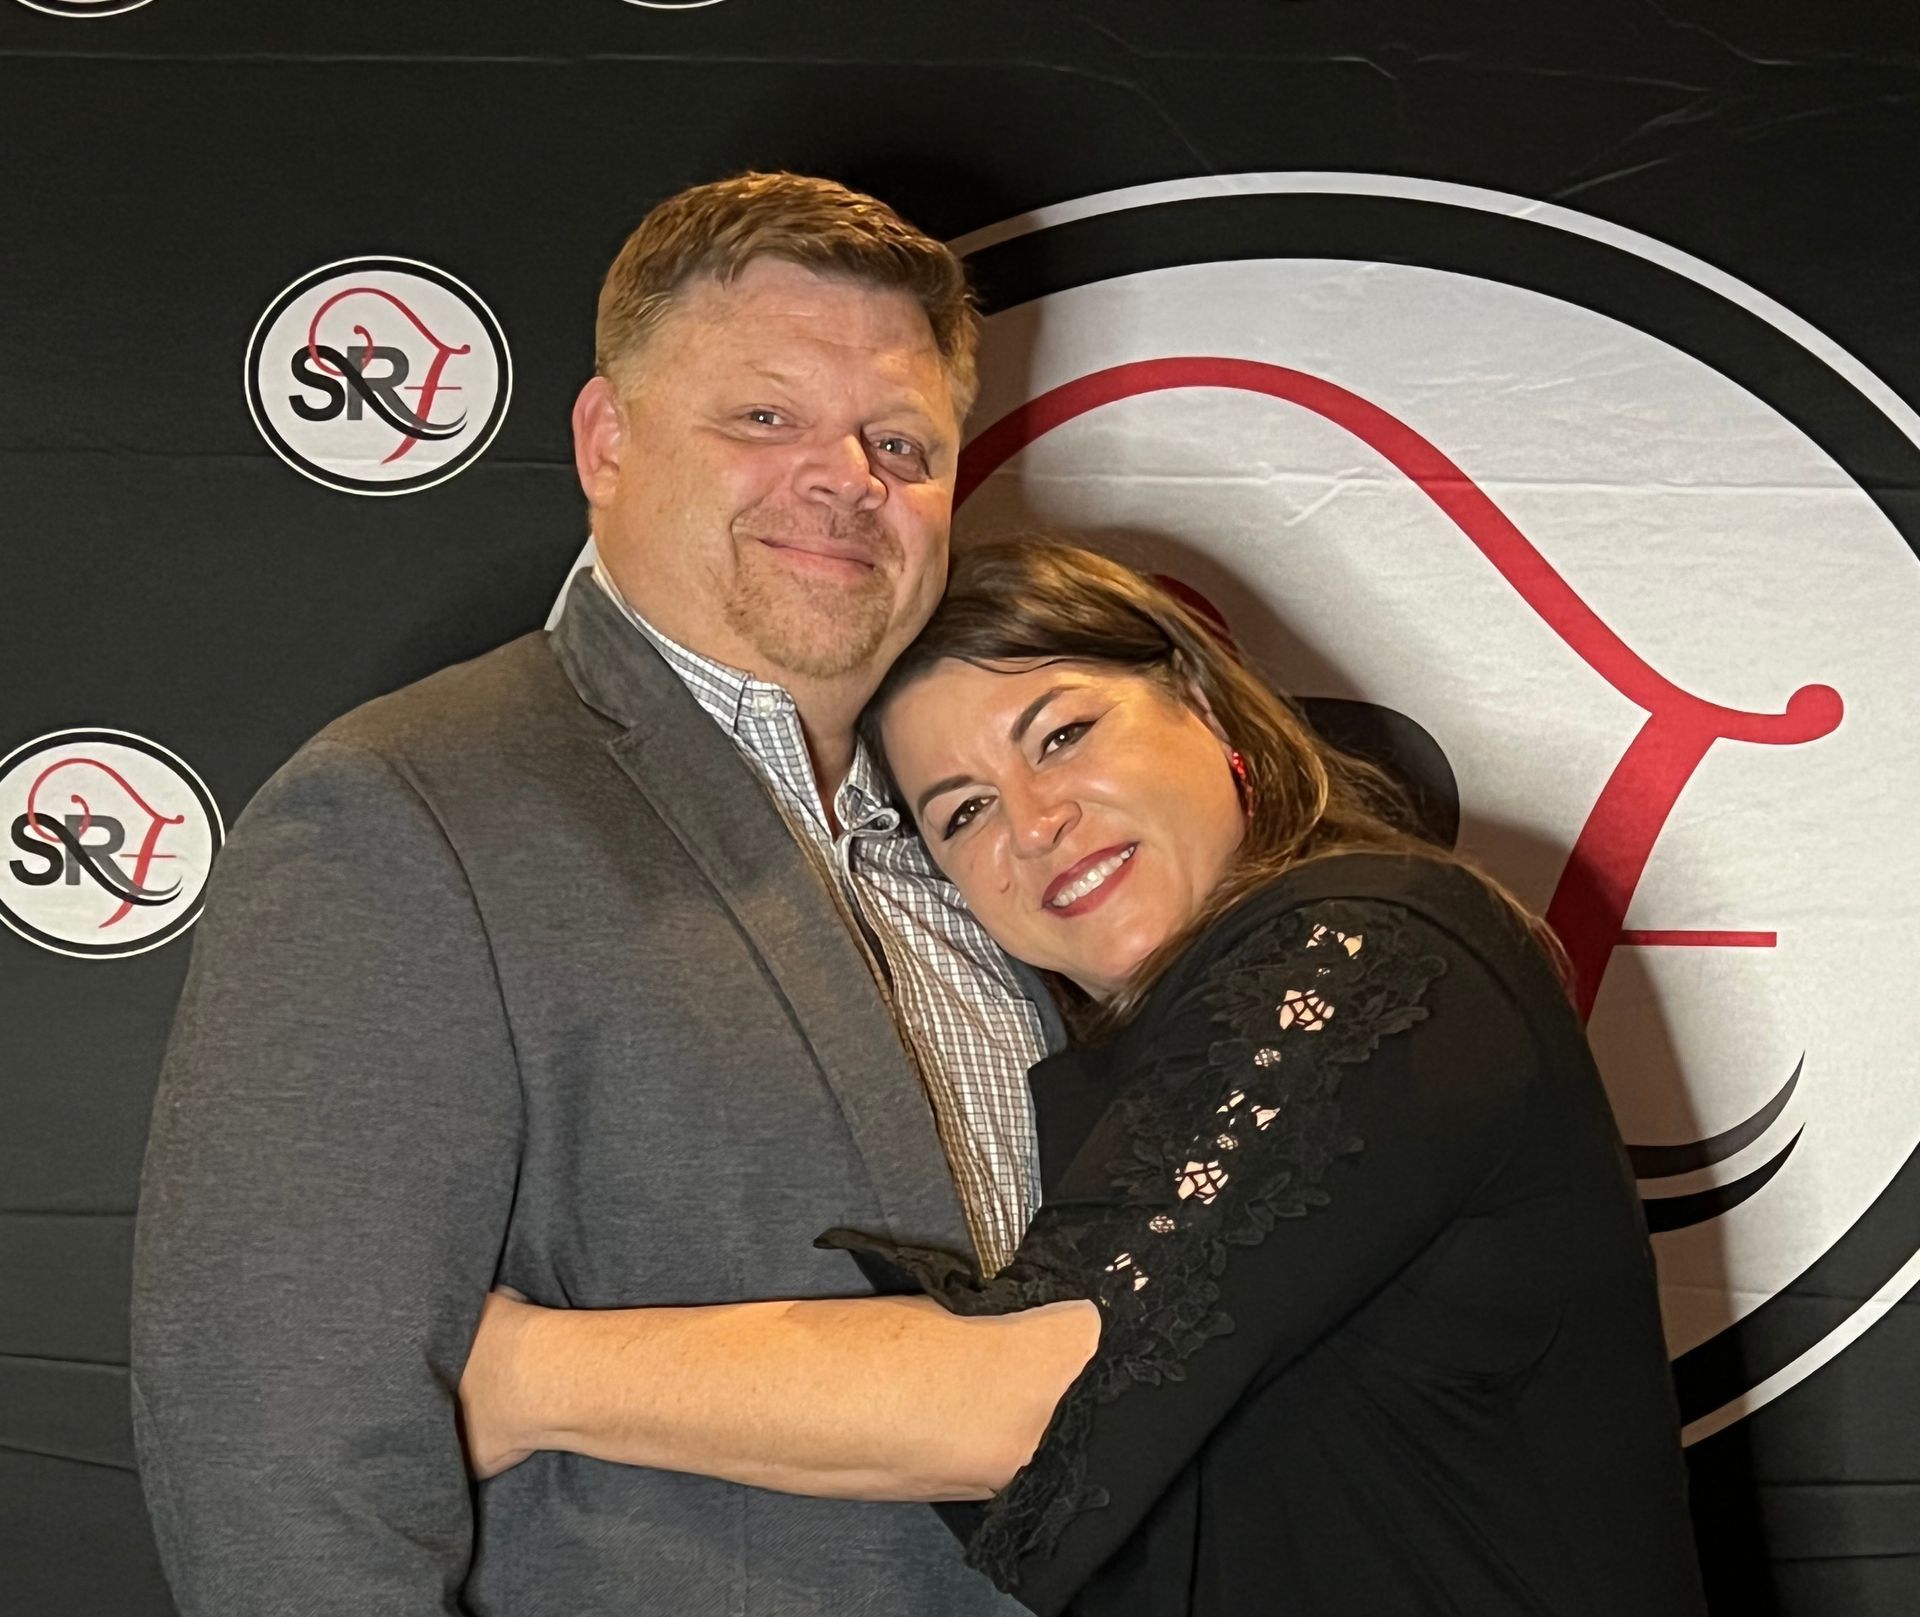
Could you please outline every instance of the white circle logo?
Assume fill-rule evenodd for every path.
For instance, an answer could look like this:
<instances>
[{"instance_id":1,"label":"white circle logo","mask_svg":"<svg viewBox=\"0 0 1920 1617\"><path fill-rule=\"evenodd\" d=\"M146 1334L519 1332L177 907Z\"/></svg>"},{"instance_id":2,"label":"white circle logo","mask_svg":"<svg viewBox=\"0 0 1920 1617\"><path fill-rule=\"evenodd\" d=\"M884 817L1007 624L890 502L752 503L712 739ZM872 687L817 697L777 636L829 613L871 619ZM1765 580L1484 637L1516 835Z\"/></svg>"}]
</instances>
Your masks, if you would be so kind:
<instances>
[{"instance_id":1,"label":"white circle logo","mask_svg":"<svg viewBox=\"0 0 1920 1617\"><path fill-rule=\"evenodd\" d=\"M1196 594L1329 735L1400 773L1436 834L1477 857L1552 921L1573 957L1579 1000L1648 1211L1686 1440L1705 1439L1812 1375L1920 1284L1920 1092L1909 1076L1920 1011L1887 982L1912 950L1905 895L1920 885L1920 734L1901 648L1920 640L1920 515L1902 495L1920 482L1920 417L1854 357L1751 287L1658 241L1557 206L1441 182L1357 174L1255 174L1170 182L1064 202L956 241L986 292L980 393L957 477L955 534L1054 527L1092 534Z\"/></svg>"},{"instance_id":2,"label":"white circle logo","mask_svg":"<svg viewBox=\"0 0 1920 1617\"><path fill-rule=\"evenodd\" d=\"M0 875L0 920L21 936L55 953L89 959L139 954L162 946L191 927L200 914L205 883L225 832L216 804L198 774L168 750L135 734L105 729L74 729L39 737L0 760L0 825L6 829L8 858Z\"/></svg>"},{"instance_id":3,"label":"white circle logo","mask_svg":"<svg viewBox=\"0 0 1920 1617\"><path fill-rule=\"evenodd\" d=\"M398 495L435 486L467 468L487 449L505 417L511 393L511 363L506 341L493 314L470 288L438 268L401 258L369 257L331 263L301 278L277 296L255 327L246 356L245 383L252 417L270 446L297 471L332 488L365 495Z\"/></svg>"},{"instance_id":4,"label":"white circle logo","mask_svg":"<svg viewBox=\"0 0 1920 1617\"><path fill-rule=\"evenodd\" d=\"M57 16L88 17L119 15L146 6L151 0L19 0L30 9Z\"/></svg>"},{"instance_id":5,"label":"white circle logo","mask_svg":"<svg viewBox=\"0 0 1920 1617\"><path fill-rule=\"evenodd\" d=\"M1053 526L1091 533L1200 592L1289 692L1389 717L1440 760L1419 782L1450 808L1458 842L1549 916L1569 948L1589 1029L1649 1212L1686 1435L1699 1440L1797 1383L1872 1325L1920 1278L1920 1094L1909 1075L1920 1012L1887 981L1912 950L1905 895L1920 884L1920 737L1902 648L1920 639L1920 526L1899 492L1920 482L1920 419L1855 359L1750 288L1649 238L1522 198L1385 176L1281 174L1176 182L1065 203L958 242L988 293L981 394L958 482L959 533ZM1860 1299L1844 1312L1806 1299Z\"/></svg>"}]
</instances>

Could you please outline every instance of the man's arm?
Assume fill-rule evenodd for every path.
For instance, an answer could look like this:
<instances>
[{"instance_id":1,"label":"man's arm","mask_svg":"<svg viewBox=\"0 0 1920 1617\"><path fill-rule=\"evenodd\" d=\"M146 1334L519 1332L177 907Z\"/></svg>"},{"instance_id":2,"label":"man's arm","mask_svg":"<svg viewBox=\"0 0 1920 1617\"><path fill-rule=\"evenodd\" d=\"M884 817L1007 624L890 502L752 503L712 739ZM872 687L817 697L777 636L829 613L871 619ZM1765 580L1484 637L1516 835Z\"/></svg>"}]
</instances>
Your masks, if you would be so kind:
<instances>
[{"instance_id":1,"label":"man's arm","mask_svg":"<svg viewBox=\"0 0 1920 1617\"><path fill-rule=\"evenodd\" d=\"M421 797L381 758L324 741L307 748L260 793L221 857L156 1102L143 1182L133 1293L133 1405L142 1475L166 1571L183 1617L456 1613L472 1547L471 1496L457 1436L454 1391L496 1262L512 1194L521 1123L518 1077L486 939L458 861Z\"/></svg>"},{"instance_id":2,"label":"man's arm","mask_svg":"<svg viewBox=\"0 0 1920 1617\"><path fill-rule=\"evenodd\" d=\"M617 1462L695 1472L782 1491L837 1498L936 1501L986 1498L1003 1486L1034 1451L1059 1400L1099 1345L1099 1314L1092 1302L1065 1302L1001 1316L959 1318L925 1297L882 1297L619 1310L548 1310L499 1292L491 1297L460 1388L471 1462L483 1476L502 1471L536 1449L563 1449Z\"/></svg>"}]
</instances>

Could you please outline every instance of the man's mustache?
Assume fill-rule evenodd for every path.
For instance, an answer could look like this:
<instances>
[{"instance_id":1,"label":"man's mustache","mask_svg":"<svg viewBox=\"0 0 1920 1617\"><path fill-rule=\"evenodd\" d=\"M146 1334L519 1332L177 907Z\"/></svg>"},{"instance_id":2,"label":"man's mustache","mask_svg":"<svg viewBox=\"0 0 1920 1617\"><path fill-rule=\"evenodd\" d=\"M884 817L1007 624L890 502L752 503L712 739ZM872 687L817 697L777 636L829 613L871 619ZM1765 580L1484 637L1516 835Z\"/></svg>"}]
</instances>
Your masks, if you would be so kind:
<instances>
[{"instance_id":1,"label":"man's mustache","mask_svg":"<svg viewBox=\"0 0 1920 1617\"><path fill-rule=\"evenodd\" d=\"M763 517L738 521L733 525L736 537L801 547L817 546L833 553L852 556L879 566L894 564L900 556L900 546L894 535L872 513L860 512L837 517L823 524L816 516L793 521Z\"/></svg>"}]
</instances>

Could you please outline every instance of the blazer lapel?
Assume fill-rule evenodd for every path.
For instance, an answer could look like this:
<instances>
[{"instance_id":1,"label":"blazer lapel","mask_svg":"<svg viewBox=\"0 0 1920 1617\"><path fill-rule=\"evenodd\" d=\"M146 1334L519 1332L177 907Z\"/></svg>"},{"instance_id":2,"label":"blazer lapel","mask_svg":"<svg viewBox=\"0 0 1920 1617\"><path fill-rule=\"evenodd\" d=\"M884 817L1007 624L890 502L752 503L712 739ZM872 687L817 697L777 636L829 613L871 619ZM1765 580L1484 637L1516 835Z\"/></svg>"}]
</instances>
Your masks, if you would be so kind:
<instances>
[{"instance_id":1,"label":"blazer lapel","mask_svg":"<svg viewBox=\"0 0 1920 1617\"><path fill-rule=\"evenodd\" d=\"M577 576L553 639L555 653L583 700L625 728L607 746L614 760L665 823L751 940L811 1048L865 1162L889 1232L897 1241L972 1249L923 1088L864 957L834 901L751 765L587 572Z\"/></svg>"}]
</instances>

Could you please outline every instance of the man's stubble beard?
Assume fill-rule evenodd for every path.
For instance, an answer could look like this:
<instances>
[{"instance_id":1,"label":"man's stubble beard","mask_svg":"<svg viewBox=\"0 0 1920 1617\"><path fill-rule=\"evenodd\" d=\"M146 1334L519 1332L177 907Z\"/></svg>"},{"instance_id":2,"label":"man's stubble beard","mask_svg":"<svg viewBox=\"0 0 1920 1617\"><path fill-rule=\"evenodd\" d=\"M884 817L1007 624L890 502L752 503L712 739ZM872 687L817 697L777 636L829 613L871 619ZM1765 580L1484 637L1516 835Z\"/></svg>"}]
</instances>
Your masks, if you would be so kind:
<instances>
[{"instance_id":1,"label":"man's stubble beard","mask_svg":"<svg viewBox=\"0 0 1920 1617\"><path fill-rule=\"evenodd\" d=\"M726 600L728 626L776 669L811 680L839 679L870 663L881 649L894 620L899 548L888 535L877 549L876 565L864 579L848 582L799 576L785 571L750 538L737 539L734 588Z\"/></svg>"}]
</instances>

